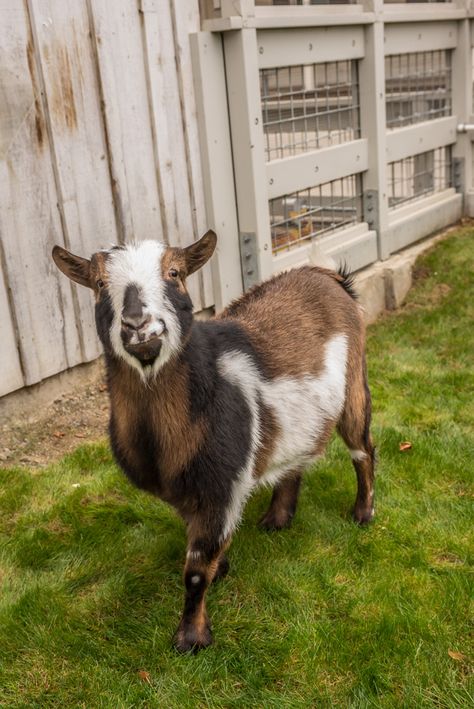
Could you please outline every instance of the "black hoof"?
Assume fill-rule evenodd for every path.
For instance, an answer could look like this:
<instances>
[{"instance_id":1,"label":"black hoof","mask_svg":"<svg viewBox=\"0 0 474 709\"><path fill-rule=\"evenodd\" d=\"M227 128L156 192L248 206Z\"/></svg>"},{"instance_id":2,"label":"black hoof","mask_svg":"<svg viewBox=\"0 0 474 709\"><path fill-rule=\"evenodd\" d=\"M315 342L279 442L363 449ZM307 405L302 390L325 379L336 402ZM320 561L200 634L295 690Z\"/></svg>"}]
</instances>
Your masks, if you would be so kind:
<instances>
[{"instance_id":1,"label":"black hoof","mask_svg":"<svg viewBox=\"0 0 474 709\"><path fill-rule=\"evenodd\" d=\"M373 507L367 508L366 507L360 508L356 507L353 511L352 516L353 521L361 526L365 526L369 524L373 519L375 514L375 510Z\"/></svg>"},{"instance_id":2,"label":"black hoof","mask_svg":"<svg viewBox=\"0 0 474 709\"><path fill-rule=\"evenodd\" d=\"M201 650L211 645L213 641L211 630L209 623L207 623L201 628L191 625L184 626L181 624L176 632L173 641L174 646L177 651L181 653L191 653L195 654Z\"/></svg>"},{"instance_id":3,"label":"black hoof","mask_svg":"<svg viewBox=\"0 0 474 709\"><path fill-rule=\"evenodd\" d=\"M259 520L258 525L261 528L267 531L278 531L290 527L293 519L294 514L290 513L287 510L276 512L272 510L268 510L266 514Z\"/></svg>"}]
</instances>

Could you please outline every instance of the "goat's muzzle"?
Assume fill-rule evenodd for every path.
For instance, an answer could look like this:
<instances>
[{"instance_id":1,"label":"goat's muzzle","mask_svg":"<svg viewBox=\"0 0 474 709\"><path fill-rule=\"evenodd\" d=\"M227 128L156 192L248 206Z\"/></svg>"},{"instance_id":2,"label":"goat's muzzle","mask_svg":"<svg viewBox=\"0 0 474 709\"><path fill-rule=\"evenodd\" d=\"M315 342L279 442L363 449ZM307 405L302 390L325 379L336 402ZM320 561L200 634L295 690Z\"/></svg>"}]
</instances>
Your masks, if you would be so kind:
<instances>
[{"instance_id":1,"label":"goat's muzzle","mask_svg":"<svg viewBox=\"0 0 474 709\"><path fill-rule=\"evenodd\" d=\"M162 345L162 341L161 337L155 336L145 341L134 344L129 343L124 345L125 350L130 354L134 356L143 364L152 364L158 356L161 350Z\"/></svg>"},{"instance_id":2,"label":"goat's muzzle","mask_svg":"<svg viewBox=\"0 0 474 709\"><path fill-rule=\"evenodd\" d=\"M152 364L159 354L162 346L162 338L166 329L163 321L158 321L154 323L148 318L137 325L133 325L122 318L121 329L121 337L123 345L126 351L137 358L143 364Z\"/></svg>"}]
</instances>

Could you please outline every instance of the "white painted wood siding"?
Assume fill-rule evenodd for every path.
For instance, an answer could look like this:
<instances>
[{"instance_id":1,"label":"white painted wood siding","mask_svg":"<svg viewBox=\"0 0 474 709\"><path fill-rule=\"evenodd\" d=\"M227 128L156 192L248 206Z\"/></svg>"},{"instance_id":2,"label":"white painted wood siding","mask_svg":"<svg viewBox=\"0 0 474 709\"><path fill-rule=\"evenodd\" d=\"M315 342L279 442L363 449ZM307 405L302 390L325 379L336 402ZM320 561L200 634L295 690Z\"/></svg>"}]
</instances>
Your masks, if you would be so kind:
<instances>
[{"instance_id":1,"label":"white painted wood siding","mask_svg":"<svg viewBox=\"0 0 474 709\"><path fill-rule=\"evenodd\" d=\"M94 326L93 302L89 292L70 283L57 271L51 259L51 249L56 242L85 257L103 246L154 237L174 245L187 245L207 229L189 42L189 33L199 31L199 0L0 0L0 362L0 396L94 358L101 352ZM197 311L214 303L210 268L190 279L189 287Z\"/></svg>"}]
</instances>

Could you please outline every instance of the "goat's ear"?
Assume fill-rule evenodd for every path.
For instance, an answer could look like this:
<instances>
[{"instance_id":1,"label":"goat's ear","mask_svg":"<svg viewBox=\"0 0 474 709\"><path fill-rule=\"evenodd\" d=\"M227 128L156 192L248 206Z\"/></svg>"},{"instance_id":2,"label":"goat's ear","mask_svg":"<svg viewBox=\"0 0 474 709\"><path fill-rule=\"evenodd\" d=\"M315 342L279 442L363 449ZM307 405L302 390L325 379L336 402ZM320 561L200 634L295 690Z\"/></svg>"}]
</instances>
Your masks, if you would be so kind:
<instances>
[{"instance_id":1,"label":"goat's ear","mask_svg":"<svg viewBox=\"0 0 474 709\"><path fill-rule=\"evenodd\" d=\"M210 258L214 252L217 241L217 237L214 231L210 230L198 240L198 241L183 249L186 263L186 270L188 276L203 266Z\"/></svg>"},{"instance_id":2,"label":"goat's ear","mask_svg":"<svg viewBox=\"0 0 474 709\"><path fill-rule=\"evenodd\" d=\"M90 268L91 262L87 259L75 255L59 246L54 246L52 253L53 259L56 265L65 275L78 284L88 287L92 287L90 279Z\"/></svg>"}]
</instances>

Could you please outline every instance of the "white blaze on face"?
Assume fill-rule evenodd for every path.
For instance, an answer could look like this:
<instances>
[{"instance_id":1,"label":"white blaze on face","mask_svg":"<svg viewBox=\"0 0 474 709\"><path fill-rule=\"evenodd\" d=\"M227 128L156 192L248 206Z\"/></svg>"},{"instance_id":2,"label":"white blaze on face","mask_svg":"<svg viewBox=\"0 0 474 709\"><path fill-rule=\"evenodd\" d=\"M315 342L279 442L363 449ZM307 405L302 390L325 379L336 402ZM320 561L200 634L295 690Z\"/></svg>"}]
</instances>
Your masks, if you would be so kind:
<instances>
[{"instance_id":1,"label":"white blaze on face","mask_svg":"<svg viewBox=\"0 0 474 709\"><path fill-rule=\"evenodd\" d=\"M147 240L142 242L128 245L124 248L110 251L107 266L109 280L108 289L113 307L114 317L110 333L112 346L116 354L136 369L144 379L155 374L180 348L181 338L180 325L175 311L166 295L166 288L161 269L161 260L167 246L157 241ZM150 336L154 333L158 335L163 332L163 322L165 330L162 336L162 346L159 355L153 364L144 366L124 348L121 336L121 319L125 293L128 285L134 285L138 288L145 315L151 317L145 333Z\"/></svg>"}]
</instances>

